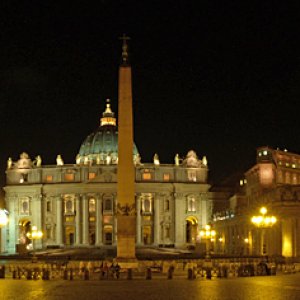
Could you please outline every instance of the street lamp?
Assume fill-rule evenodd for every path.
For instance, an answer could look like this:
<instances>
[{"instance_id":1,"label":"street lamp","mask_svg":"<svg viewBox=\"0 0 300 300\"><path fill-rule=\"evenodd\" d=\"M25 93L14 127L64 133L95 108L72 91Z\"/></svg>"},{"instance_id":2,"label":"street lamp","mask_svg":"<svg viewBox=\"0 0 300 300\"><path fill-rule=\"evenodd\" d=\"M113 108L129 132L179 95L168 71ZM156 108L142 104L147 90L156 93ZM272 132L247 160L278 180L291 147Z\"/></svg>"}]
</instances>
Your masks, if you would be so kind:
<instances>
[{"instance_id":1,"label":"street lamp","mask_svg":"<svg viewBox=\"0 0 300 300\"><path fill-rule=\"evenodd\" d=\"M267 252L266 250L265 237L265 231L267 228L271 228L277 221L277 219L275 216L271 216L267 215L267 208L265 207L261 207L260 210L260 215L256 216L252 216L251 221L256 227L262 229L262 247L260 251L264 256Z\"/></svg>"},{"instance_id":2,"label":"street lamp","mask_svg":"<svg viewBox=\"0 0 300 300\"><path fill-rule=\"evenodd\" d=\"M211 229L211 226L206 224L204 229L200 231L200 237L204 239L205 239L206 243L206 258L209 258L210 256L210 242L214 241L216 235L216 231Z\"/></svg>"},{"instance_id":3,"label":"street lamp","mask_svg":"<svg viewBox=\"0 0 300 300\"><path fill-rule=\"evenodd\" d=\"M33 256L33 261L36 261L35 248L35 241L41 239L43 235L42 231L38 230L37 227L38 226L32 226L31 231L26 234L28 238L32 240Z\"/></svg>"}]
</instances>

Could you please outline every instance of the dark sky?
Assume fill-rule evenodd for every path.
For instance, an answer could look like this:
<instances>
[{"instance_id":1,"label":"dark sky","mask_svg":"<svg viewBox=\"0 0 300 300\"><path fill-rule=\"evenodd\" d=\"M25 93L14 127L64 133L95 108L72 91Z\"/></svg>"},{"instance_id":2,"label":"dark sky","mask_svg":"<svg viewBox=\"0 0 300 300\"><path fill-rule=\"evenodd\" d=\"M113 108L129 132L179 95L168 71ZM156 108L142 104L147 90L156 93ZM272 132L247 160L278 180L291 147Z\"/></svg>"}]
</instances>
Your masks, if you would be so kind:
<instances>
[{"instance_id":1,"label":"dark sky","mask_svg":"<svg viewBox=\"0 0 300 300\"><path fill-rule=\"evenodd\" d=\"M239 170L244 171L255 162L255 148L264 145L288 149L300 153L299 124L299 95L300 89L299 40L300 26L298 9L282 0L280 5L272 1L99 1L96 6L78 5L74 1L60 5L58 1L11 1L1 1L0 15L0 182L4 184L4 171L9 155L16 161L23 150L33 158L40 153L45 164L55 164L56 154L62 154L65 163L73 163L81 143L87 135L98 127L100 115L105 107L105 98L112 98L112 108L117 112L117 75L122 43L117 38L125 33L131 37L130 48L133 77L135 132L135 141L144 162L150 162L156 151L162 163L173 162L174 154L179 153L182 157L192 148L201 157L206 154L209 164L211 181L215 182Z\"/></svg>"}]
</instances>

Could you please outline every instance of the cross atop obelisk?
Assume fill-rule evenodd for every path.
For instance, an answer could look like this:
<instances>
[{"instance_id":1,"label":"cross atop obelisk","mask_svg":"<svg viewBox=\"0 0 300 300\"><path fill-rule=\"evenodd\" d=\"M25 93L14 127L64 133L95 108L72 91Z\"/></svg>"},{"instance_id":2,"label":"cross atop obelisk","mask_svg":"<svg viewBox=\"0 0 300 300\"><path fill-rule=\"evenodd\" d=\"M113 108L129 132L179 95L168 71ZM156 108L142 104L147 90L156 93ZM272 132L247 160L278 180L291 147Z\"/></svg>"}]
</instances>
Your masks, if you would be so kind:
<instances>
[{"instance_id":1,"label":"cross atop obelisk","mask_svg":"<svg viewBox=\"0 0 300 300\"><path fill-rule=\"evenodd\" d=\"M130 40L130 37L126 36L126 34L123 34L119 39L123 41L122 48L122 63L124 64L128 64L129 62L128 47L128 43L126 42Z\"/></svg>"}]
</instances>

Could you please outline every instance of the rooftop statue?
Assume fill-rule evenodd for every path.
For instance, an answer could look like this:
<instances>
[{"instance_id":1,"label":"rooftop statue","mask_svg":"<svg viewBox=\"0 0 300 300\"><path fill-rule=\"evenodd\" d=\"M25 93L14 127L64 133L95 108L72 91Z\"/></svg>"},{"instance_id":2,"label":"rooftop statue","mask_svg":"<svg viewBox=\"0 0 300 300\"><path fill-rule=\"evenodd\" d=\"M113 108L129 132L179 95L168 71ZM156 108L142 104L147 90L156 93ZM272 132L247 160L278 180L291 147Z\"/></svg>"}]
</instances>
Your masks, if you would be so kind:
<instances>
[{"instance_id":1,"label":"rooftop statue","mask_svg":"<svg viewBox=\"0 0 300 300\"><path fill-rule=\"evenodd\" d=\"M65 165L64 164L63 160L61 156L61 155L57 155L56 162L58 167L59 166Z\"/></svg>"},{"instance_id":2,"label":"rooftop statue","mask_svg":"<svg viewBox=\"0 0 300 300\"><path fill-rule=\"evenodd\" d=\"M9 157L7 161L7 169L11 169L13 165L13 162L11 157Z\"/></svg>"},{"instance_id":3,"label":"rooftop statue","mask_svg":"<svg viewBox=\"0 0 300 300\"><path fill-rule=\"evenodd\" d=\"M137 153L134 157L134 164L137 165L141 165L141 156L138 154Z\"/></svg>"},{"instance_id":4,"label":"rooftop statue","mask_svg":"<svg viewBox=\"0 0 300 300\"><path fill-rule=\"evenodd\" d=\"M42 161L42 159L40 155L38 155L35 159L36 165L37 167L41 167Z\"/></svg>"},{"instance_id":5,"label":"rooftop statue","mask_svg":"<svg viewBox=\"0 0 300 300\"><path fill-rule=\"evenodd\" d=\"M160 165L159 157L157 153L156 152L153 158L153 161L155 165Z\"/></svg>"},{"instance_id":6,"label":"rooftop statue","mask_svg":"<svg viewBox=\"0 0 300 300\"><path fill-rule=\"evenodd\" d=\"M106 164L109 165L111 164L112 157L111 156L109 152L106 158Z\"/></svg>"},{"instance_id":7,"label":"rooftop statue","mask_svg":"<svg viewBox=\"0 0 300 300\"><path fill-rule=\"evenodd\" d=\"M179 166L180 162L179 158L179 154L178 153L175 155L174 162L175 160L175 165L178 166Z\"/></svg>"}]
</instances>

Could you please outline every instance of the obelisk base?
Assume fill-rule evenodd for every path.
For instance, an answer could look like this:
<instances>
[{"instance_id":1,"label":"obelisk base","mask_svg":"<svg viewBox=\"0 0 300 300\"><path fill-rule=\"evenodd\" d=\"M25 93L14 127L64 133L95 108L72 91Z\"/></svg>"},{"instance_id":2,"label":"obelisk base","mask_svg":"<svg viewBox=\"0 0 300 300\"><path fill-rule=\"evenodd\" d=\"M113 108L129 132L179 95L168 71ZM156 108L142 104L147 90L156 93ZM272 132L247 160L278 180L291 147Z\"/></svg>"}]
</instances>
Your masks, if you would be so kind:
<instances>
[{"instance_id":1,"label":"obelisk base","mask_svg":"<svg viewBox=\"0 0 300 300\"><path fill-rule=\"evenodd\" d=\"M117 228L118 226L117 235L117 256L118 260L121 259L134 259L136 258L135 253L135 249L136 221L136 217L134 216L120 215L117 218Z\"/></svg>"}]
</instances>

